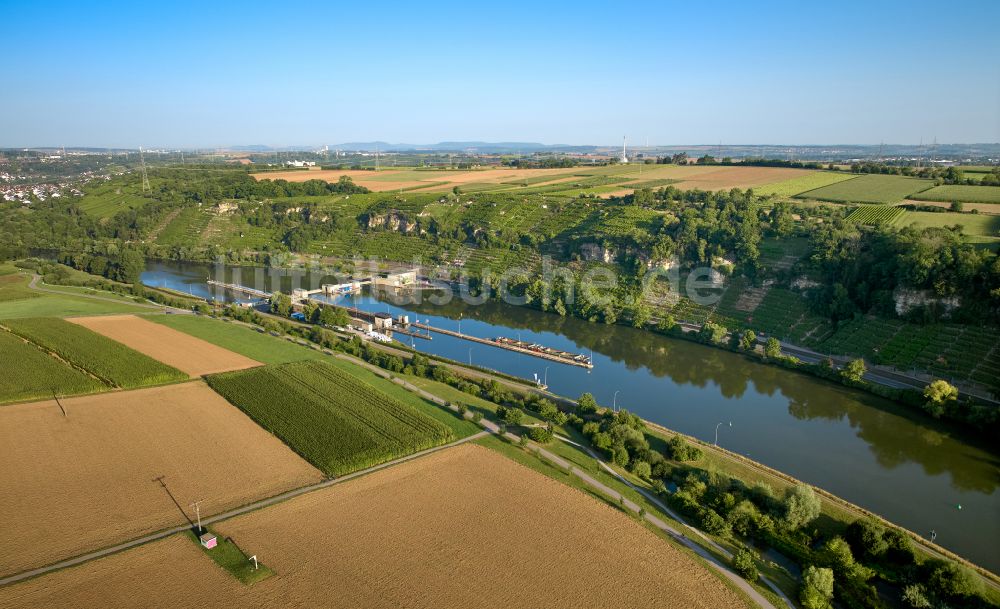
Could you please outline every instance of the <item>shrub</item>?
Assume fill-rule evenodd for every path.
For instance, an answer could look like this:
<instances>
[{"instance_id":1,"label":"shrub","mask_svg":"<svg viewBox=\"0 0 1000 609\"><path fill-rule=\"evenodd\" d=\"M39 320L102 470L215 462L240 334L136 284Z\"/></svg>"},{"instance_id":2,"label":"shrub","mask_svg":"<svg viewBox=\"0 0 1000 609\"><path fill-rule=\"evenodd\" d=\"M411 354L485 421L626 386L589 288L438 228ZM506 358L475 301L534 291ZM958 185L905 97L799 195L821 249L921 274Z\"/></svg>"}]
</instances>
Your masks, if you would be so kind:
<instances>
[{"instance_id":1,"label":"shrub","mask_svg":"<svg viewBox=\"0 0 1000 609\"><path fill-rule=\"evenodd\" d=\"M700 520L701 528L710 534L717 535L724 535L729 532L728 525L725 520L714 510L710 508L704 508L700 515Z\"/></svg>"},{"instance_id":2,"label":"shrub","mask_svg":"<svg viewBox=\"0 0 1000 609\"><path fill-rule=\"evenodd\" d=\"M862 381L863 377L867 370L865 363L863 359L855 359L848 362L841 371L841 376L845 379L852 382L858 383Z\"/></svg>"},{"instance_id":3,"label":"shrub","mask_svg":"<svg viewBox=\"0 0 1000 609\"><path fill-rule=\"evenodd\" d=\"M702 451L698 448L689 444L683 437L676 435L668 441L668 449L669 457L674 460L680 462L698 460L702 455Z\"/></svg>"},{"instance_id":4,"label":"shrub","mask_svg":"<svg viewBox=\"0 0 1000 609\"><path fill-rule=\"evenodd\" d=\"M875 520L869 519L860 519L850 524L845 532L846 538L856 553L870 560L878 560L885 554L888 548L888 543L885 539L885 528Z\"/></svg>"},{"instance_id":5,"label":"shrub","mask_svg":"<svg viewBox=\"0 0 1000 609\"><path fill-rule=\"evenodd\" d=\"M948 561L936 559L929 559L923 566L923 570L927 575L925 580L929 589L945 599L952 600L958 600L978 594L981 589L980 579L967 567Z\"/></svg>"},{"instance_id":6,"label":"shrub","mask_svg":"<svg viewBox=\"0 0 1000 609\"><path fill-rule=\"evenodd\" d=\"M776 359L781 357L781 348L780 343L775 337L769 337L766 342L765 347L765 357L772 359Z\"/></svg>"},{"instance_id":7,"label":"shrub","mask_svg":"<svg viewBox=\"0 0 1000 609\"><path fill-rule=\"evenodd\" d=\"M650 479L652 473L650 464L643 460L636 460L632 463L631 472L637 476L644 479Z\"/></svg>"},{"instance_id":8,"label":"shrub","mask_svg":"<svg viewBox=\"0 0 1000 609\"><path fill-rule=\"evenodd\" d=\"M749 581L754 582L758 579L759 575L756 565L756 562L759 558L756 552L745 548L741 548L733 555L732 562L732 566L741 576Z\"/></svg>"},{"instance_id":9,"label":"shrub","mask_svg":"<svg viewBox=\"0 0 1000 609\"><path fill-rule=\"evenodd\" d=\"M754 532L761 515L756 506L750 500L743 500L727 513L727 521L733 531L742 536L749 536Z\"/></svg>"},{"instance_id":10,"label":"shrub","mask_svg":"<svg viewBox=\"0 0 1000 609\"><path fill-rule=\"evenodd\" d=\"M904 588L901 601L907 606L916 609L926 609L931 607L932 605L925 594L922 584L912 584Z\"/></svg>"},{"instance_id":11,"label":"shrub","mask_svg":"<svg viewBox=\"0 0 1000 609\"><path fill-rule=\"evenodd\" d=\"M783 521L786 527L791 530L796 530L807 524L819 516L821 509L821 504L812 487L804 484L799 484L786 492L783 504L784 510Z\"/></svg>"},{"instance_id":12,"label":"shrub","mask_svg":"<svg viewBox=\"0 0 1000 609\"><path fill-rule=\"evenodd\" d=\"M515 407L499 406L496 411L497 416L501 421L507 425L519 425L523 418L523 411L520 409Z\"/></svg>"},{"instance_id":13,"label":"shrub","mask_svg":"<svg viewBox=\"0 0 1000 609\"><path fill-rule=\"evenodd\" d=\"M823 546L822 553L826 561L834 570L839 575L846 578L867 581L873 575L870 570L855 561L850 545L841 537L837 536L828 540Z\"/></svg>"},{"instance_id":14,"label":"shrub","mask_svg":"<svg viewBox=\"0 0 1000 609\"><path fill-rule=\"evenodd\" d=\"M596 413L598 409L598 405L596 401L590 393L583 393L577 401L577 412L582 415Z\"/></svg>"},{"instance_id":15,"label":"shrub","mask_svg":"<svg viewBox=\"0 0 1000 609\"><path fill-rule=\"evenodd\" d=\"M614 448L613 459L614 463L622 467L626 467L629 464L630 458L629 454L626 448L622 447Z\"/></svg>"},{"instance_id":16,"label":"shrub","mask_svg":"<svg viewBox=\"0 0 1000 609\"><path fill-rule=\"evenodd\" d=\"M540 444L545 444L549 442L553 439L553 435L552 431L545 427L532 427L528 433L531 439Z\"/></svg>"},{"instance_id":17,"label":"shrub","mask_svg":"<svg viewBox=\"0 0 1000 609\"><path fill-rule=\"evenodd\" d=\"M923 395L925 399L924 408L931 415L936 418L940 417L945 411L947 406L958 399L959 393L958 389L953 386L945 380L938 379L933 381L924 388Z\"/></svg>"},{"instance_id":18,"label":"shrub","mask_svg":"<svg viewBox=\"0 0 1000 609\"><path fill-rule=\"evenodd\" d=\"M833 571L828 568L820 568L810 565L803 573L799 596L802 606L806 609L830 609L833 595Z\"/></svg>"}]
</instances>

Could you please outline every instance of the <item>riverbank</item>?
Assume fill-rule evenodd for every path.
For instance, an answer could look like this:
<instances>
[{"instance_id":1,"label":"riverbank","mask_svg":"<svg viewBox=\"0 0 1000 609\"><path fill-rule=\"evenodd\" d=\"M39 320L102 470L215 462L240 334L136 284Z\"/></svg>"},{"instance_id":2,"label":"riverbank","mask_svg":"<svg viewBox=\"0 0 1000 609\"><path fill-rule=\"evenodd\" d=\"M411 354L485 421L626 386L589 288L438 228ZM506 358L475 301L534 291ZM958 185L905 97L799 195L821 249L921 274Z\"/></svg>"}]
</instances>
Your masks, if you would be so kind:
<instances>
[{"instance_id":1,"label":"riverbank","mask_svg":"<svg viewBox=\"0 0 1000 609\"><path fill-rule=\"evenodd\" d=\"M709 463L714 467L719 467L720 471L730 472L735 477L742 479L754 479L740 470L740 466L749 467L756 471L762 471L773 477L778 477L785 480L790 484L795 481L794 477L772 469L754 461L732 453L726 457L722 466L715 463ZM825 496L837 501L839 505L848 506L854 509L850 513L851 518L856 514L870 514L871 512L840 499L831 493L826 493ZM466 369L462 364L455 362L450 367L480 378L487 377L493 379L481 369L477 370ZM649 425L651 429L657 429L665 437L678 433L668 428L659 426L654 422L650 421ZM303 331L307 330L310 326L303 324L295 324L282 320L283 324L293 325ZM529 383L522 386L523 390L535 392ZM569 398L560 398L567 403L573 403ZM939 552L940 555L955 556L944 552ZM304 343L309 344L306 340L300 339ZM840 519L845 522L850 522L844 518ZM378 348L374 343L371 347Z\"/></svg>"},{"instance_id":2,"label":"riverbank","mask_svg":"<svg viewBox=\"0 0 1000 609\"><path fill-rule=\"evenodd\" d=\"M699 461L696 465L751 484L755 481L765 477L780 497L784 489L800 483L792 477L773 470L743 457L727 451L714 451L711 456ZM854 520L868 517L871 513L826 492L821 492L824 517L816 523L824 538L842 534ZM889 529L902 530L905 535L917 538L922 562L928 557L947 556L978 571L982 577L989 578L988 584L991 595L996 591L996 578L988 571L977 567L971 563L944 551L935 551L927 541L897 526L886 523ZM662 443L656 447L661 453L668 438L679 434L671 430L649 423L649 427L657 434ZM712 536L714 543L721 544L731 553L739 549L739 541L725 536L719 537ZM619 475L627 477L646 488L652 490L647 482L621 470ZM447 367L457 374L464 375L472 371L464 370L460 364ZM398 377L419 385L420 381L415 379L404 371ZM384 351L392 348L376 343L370 343L371 350ZM574 400L561 396L555 396L568 406L575 404ZM297 329L305 330L308 326L300 323L288 324ZM781 569L769 564L769 569L780 574ZM784 589L794 595L794 585L789 589L786 584ZM455 397L459 404L465 403L462 397ZM495 409L491 409L490 416L498 415ZM482 377L477 370L471 377ZM549 447L559 455L558 447ZM753 471L756 475L747 475L747 470ZM990 596L994 602L1000 599ZM699 442L703 447L709 445ZM808 563L801 563L803 568ZM778 560L776 556L770 560Z\"/></svg>"},{"instance_id":3,"label":"riverbank","mask_svg":"<svg viewBox=\"0 0 1000 609\"><path fill-rule=\"evenodd\" d=\"M727 449L819 487L916 532L937 531L937 543L995 571L1000 570L1000 552L985 541L1000 536L997 458L994 446L920 412L829 381L771 365L765 366L744 354L619 325L608 326L493 302L471 307L456 298L452 303L397 305L361 295L347 301L369 311L416 316L440 327L455 329L462 317L462 332L482 337L512 336L567 351L594 353L594 370L545 363L531 357L483 345L472 346L473 367L469 367L470 342L443 335L414 345L393 345L396 356L417 352L437 361L447 361L476 369L480 378L491 374L512 389L535 391L534 374L556 394L574 396L590 391L602 404L624 406L648 421L711 443L717 422L725 422L719 439ZM152 284L203 297L212 295L204 283L209 271L199 265L151 265L144 277Z\"/></svg>"},{"instance_id":4,"label":"riverbank","mask_svg":"<svg viewBox=\"0 0 1000 609\"><path fill-rule=\"evenodd\" d=\"M983 577L994 592L1000 588L1000 578L990 571L928 540L922 536L875 513L852 503L820 487L810 485L817 490L823 501L823 512L830 520L822 528L824 533L830 535L842 534L849 524L857 519L872 518L882 523L888 528L898 530L911 539L921 551L924 558L948 558L973 569ZM751 484L760 481L768 483L780 494L784 489L805 483L788 474L774 469L744 456L646 420L645 424L652 434L660 440L658 448L661 452L671 437L681 436L698 445L709 456L703 466ZM517 390L508 380L491 374L480 367L473 368L459 362L431 358L446 366L459 376L471 379L493 379ZM576 401L570 398L534 387L525 382L519 389L524 395L533 394L546 397L570 411L575 411ZM370 348L404 358L411 358L420 352L410 350L406 355L396 346L370 342ZM305 330L309 328L308 323L287 321L288 325ZM622 471L622 475L629 476L628 472ZM643 483L640 479L632 477L639 483Z\"/></svg>"}]
</instances>

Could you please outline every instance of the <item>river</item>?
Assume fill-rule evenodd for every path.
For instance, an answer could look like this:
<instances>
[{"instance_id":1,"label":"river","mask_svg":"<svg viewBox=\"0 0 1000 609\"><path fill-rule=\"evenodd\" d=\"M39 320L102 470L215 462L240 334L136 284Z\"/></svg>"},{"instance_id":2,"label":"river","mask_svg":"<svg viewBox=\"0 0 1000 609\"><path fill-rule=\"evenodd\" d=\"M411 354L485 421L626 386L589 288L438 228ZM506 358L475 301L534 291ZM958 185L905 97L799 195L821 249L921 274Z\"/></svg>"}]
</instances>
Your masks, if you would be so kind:
<instances>
[{"instance_id":1,"label":"river","mask_svg":"<svg viewBox=\"0 0 1000 609\"><path fill-rule=\"evenodd\" d=\"M738 354L623 326L608 326L495 302L470 307L456 298L446 305L385 303L366 294L349 298L347 303L364 310L403 313L440 327L486 338L501 336L524 339L573 352L593 353L594 369L588 370L435 333L432 340L411 339L417 349L527 378L539 375L554 393L572 397L591 391L601 404L621 406L655 423L713 443L717 432L719 445L826 490L927 537L935 530L937 543L995 572L1000 572L1000 458L981 443L928 418L871 395L783 369L756 363ZM150 262L142 282L204 296L214 295L205 283L210 266L181 263ZM410 345L410 337L398 336Z\"/></svg>"}]
</instances>

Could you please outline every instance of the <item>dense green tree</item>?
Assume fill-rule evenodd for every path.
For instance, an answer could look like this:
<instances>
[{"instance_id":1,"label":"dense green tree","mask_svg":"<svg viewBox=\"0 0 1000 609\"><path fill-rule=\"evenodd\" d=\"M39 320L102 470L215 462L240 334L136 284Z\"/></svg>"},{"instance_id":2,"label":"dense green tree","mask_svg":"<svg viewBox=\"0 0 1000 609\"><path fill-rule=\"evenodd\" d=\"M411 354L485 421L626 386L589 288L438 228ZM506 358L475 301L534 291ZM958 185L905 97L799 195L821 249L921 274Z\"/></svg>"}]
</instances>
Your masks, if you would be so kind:
<instances>
[{"instance_id":1,"label":"dense green tree","mask_svg":"<svg viewBox=\"0 0 1000 609\"><path fill-rule=\"evenodd\" d=\"M946 381L941 379L937 379L928 384L923 391L925 402L924 407L926 411L936 418L943 414L950 403L956 401L959 395L958 389Z\"/></svg>"},{"instance_id":2,"label":"dense green tree","mask_svg":"<svg viewBox=\"0 0 1000 609\"><path fill-rule=\"evenodd\" d=\"M745 579L752 582L756 582L759 577L758 570L756 564L759 559L757 553L752 550L745 548L741 548L733 554L732 563L733 569Z\"/></svg>"},{"instance_id":3,"label":"dense green tree","mask_svg":"<svg viewBox=\"0 0 1000 609\"><path fill-rule=\"evenodd\" d=\"M596 413L598 409L598 405L592 394L588 393L584 393L577 399L577 412L582 415Z\"/></svg>"},{"instance_id":4,"label":"dense green tree","mask_svg":"<svg viewBox=\"0 0 1000 609\"><path fill-rule=\"evenodd\" d=\"M780 341L773 337L768 337L767 341L766 341L764 350L765 356L771 359L775 359L780 358L782 354Z\"/></svg>"},{"instance_id":5,"label":"dense green tree","mask_svg":"<svg viewBox=\"0 0 1000 609\"><path fill-rule=\"evenodd\" d=\"M633 474L645 480L651 479L652 474L651 466L647 461L641 460L634 460L630 468Z\"/></svg>"},{"instance_id":6,"label":"dense green tree","mask_svg":"<svg viewBox=\"0 0 1000 609\"><path fill-rule=\"evenodd\" d=\"M868 560L880 560L889 548L888 542L885 538L886 530L882 524L872 519L865 518L854 521L845 532L846 539L850 544L856 555L862 556Z\"/></svg>"},{"instance_id":7,"label":"dense green tree","mask_svg":"<svg viewBox=\"0 0 1000 609\"><path fill-rule=\"evenodd\" d=\"M334 327L347 327L350 323L350 318L346 311L338 307L322 306L319 310L318 322L324 325Z\"/></svg>"},{"instance_id":8,"label":"dense green tree","mask_svg":"<svg viewBox=\"0 0 1000 609\"><path fill-rule=\"evenodd\" d=\"M912 584L907 586L903 589L903 593L901 599L905 606L915 609L929 609L932 605L925 592L925 587L921 584Z\"/></svg>"},{"instance_id":9,"label":"dense green tree","mask_svg":"<svg viewBox=\"0 0 1000 609\"><path fill-rule=\"evenodd\" d=\"M672 314L667 313L662 316L657 326L660 331L665 332L671 332L676 328L677 324L676 320Z\"/></svg>"},{"instance_id":10,"label":"dense green tree","mask_svg":"<svg viewBox=\"0 0 1000 609\"><path fill-rule=\"evenodd\" d=\"M705 343L720 344L724 341L728 331L725 327L714 322L709 321L702 325L702 328L699 333L699 336Z\"/></svg>"},{"instance_id":11,"label":"dense green tree","mask_svg":"<svg viewBox=\"0 0 1000 609\"><path fill-rule=\"evenodd\" d=\"M847 541L841 537L837 536L828 540L821 550L827 564L833 568L835 574L848 579L868 580L871 576L871 572L862 565L855 561L851 548Z\"/></svg>"},{"instance_id":12,"label":"dense green tree","mask_svg":"<svg viewBox=\"0 0 1000 609\"><path fill-rule=\"evenodd\" d=\"M546 427L533 427L528 432L528 434L532 440L538 443L543 444L549 443L553 439L554 435L550 429Z\"/></svg>"},{"instance_id":13,"label":"dense green tree","mask_svg":"<svg viewBox=\"0 0 1000 609\"><path fill-rule=\"evenodd\" d=\"M789 530L796 530L816 519L819 515L821 510L821 503L819 498L811 487L805 484L799 484L787 490L783 502L783 514L782 521Z\"/></svg>"},{"instance_id":14,"label":"dense green tree","mask_svg":"<svg viewBox=\"0 0 1000 609\"><path fill-rule=\"evenodd\" d=\"M922 565L922 570L926 575L925 581L928 589L938 596L950 601L957 601L980 593L982 587L980 578L969 568L951 561L936 559L930 559Z\"/></svg>"},{"instance_id":15,"label":"dense green tree","mask_svg":"<svg viewBox=\"0 0 1000 609\"><path fill-rule=\"evenodd\" d=\"M274 292L271 298L270 310L273 314L288 318L292 311L292 305L290 296L280 292Z\"/></svg>"},{"instance_id":16,"label":"dense green tree","mask_svg":"<svg viewBox=\"0 0 1000 609\"><path fill-rule=\"evenodd\" d=\"M519 408L511 406L498 406L496 413L498 418L504 423L509 426L519 425L523 418L523 411Z\"/></svg>"},{"instance_id":17,"label":"dense green tree","mask_svg":"<svg viewBox=\"0 0 1000 609\"><path fill-rule=\"evenodd\" d=\"M667 446L668 456L672 459L680 462L697 460L701 457L702 451L697 447L690 445L681 435L675 435L668 441Z\"/></svg>"},{"instance_id":18,"label":"dense green tree","mask_svg":"<svg viewBox=\"0 0 1000 609\"><path fill-rule=\"evenodd\" d=\"M853 382L861 382L867 370L867 368L863 359L858 358L850 361L844 366L840 373L843 378Z\"/></svg>"},{"instance_id":19,"label":"dense green tree","mask_svg":"<svg viewBox=\"0 0 1000 609\"><path fill-rule=\"evenodd\" d=\"M799 600L804 609L830 609L833 596L834 580L832 569L810 565L803 573L800 588Z\"/></svg>"}]
</instances>

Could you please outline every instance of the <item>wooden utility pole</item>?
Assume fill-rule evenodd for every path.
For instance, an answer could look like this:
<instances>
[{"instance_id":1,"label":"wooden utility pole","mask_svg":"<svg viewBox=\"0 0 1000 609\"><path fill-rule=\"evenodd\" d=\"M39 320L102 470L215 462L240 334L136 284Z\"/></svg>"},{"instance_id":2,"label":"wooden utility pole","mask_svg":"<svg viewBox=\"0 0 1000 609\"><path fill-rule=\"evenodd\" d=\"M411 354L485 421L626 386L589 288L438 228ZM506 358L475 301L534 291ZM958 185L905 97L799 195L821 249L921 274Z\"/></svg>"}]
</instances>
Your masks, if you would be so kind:
<instances>
[{"instance_id":1,"label":"wooden utility pole","mask_svg":"<svg viewBox=\"0 0 1000 609\"><path fill-rule=\"evenodd\" d=\"M194 507L196 512L197 525L197 529L199 536L203 531L201 524L200 515L200 503L204 500L199 500L189 504Z\"/></svg>"}]
</instances>

